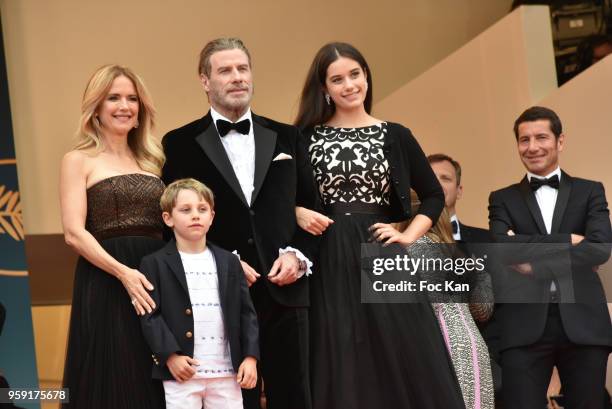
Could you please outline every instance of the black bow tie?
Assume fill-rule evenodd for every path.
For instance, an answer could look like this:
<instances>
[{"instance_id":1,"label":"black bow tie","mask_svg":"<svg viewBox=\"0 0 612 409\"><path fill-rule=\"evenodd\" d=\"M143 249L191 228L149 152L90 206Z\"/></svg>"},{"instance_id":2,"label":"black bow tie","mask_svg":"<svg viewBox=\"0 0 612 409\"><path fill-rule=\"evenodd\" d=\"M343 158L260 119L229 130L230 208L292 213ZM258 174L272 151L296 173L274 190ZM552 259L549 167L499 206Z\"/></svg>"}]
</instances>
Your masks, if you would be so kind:
<instances>
[{"instance_id":1,"label":"black bow tie","mask_svg":"<svg viewBox=\"0 0 612 409\"><path fill-rule=\"evenodd\" d=\"M452 231L453 235L457 234L458 232L458 222L455 220L451 220Z\"/></svg>"},{"instance_id":2,"label":"black bow tie","mask_svg":"<svg viewBox=\"0 0 612 409\"><path fill-rule=\"evenodd\" d=\"M245 135L249 133L251 124L249 119L245 119L241 121L234 123L225 120L219 119L215 122L220 136L223 137L227 135L232 129L240 133Z\"/></svg>"},{"instance_id":3,"label":"black bow tie","mask_svg":"<svg viewBox=\"0 0 612 409\"><path fill-rule=\"evenodd\" d=\"M558 175L554 175L549 178L545 178L541 179L533 177L531 179L529 183L530 186L533 192L537 191L540 187L547 185L555 189L559 189L559 179Z\"/></svg>"}]
</instances>

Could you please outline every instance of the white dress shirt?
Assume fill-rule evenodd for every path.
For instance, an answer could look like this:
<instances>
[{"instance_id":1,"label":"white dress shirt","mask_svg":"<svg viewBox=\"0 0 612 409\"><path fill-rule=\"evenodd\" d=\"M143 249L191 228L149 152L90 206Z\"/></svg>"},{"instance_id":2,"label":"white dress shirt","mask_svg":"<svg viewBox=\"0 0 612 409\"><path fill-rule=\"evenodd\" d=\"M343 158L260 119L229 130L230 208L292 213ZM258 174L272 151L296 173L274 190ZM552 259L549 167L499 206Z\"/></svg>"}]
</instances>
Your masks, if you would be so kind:
<instances>
[{"instance_id":1,"label":"white dress shirt","mask_svg":"<svg viewBox=\"0 0 612 409\"><path fill-rule=\"evenodd\" d=\"M558 194L558 190L549 186L543 186L534 192L534 193L543 218L547 233L551 234L552 220ZM556 174L561 181L561 171L559 167L555 168L557 169L544 177L549 178ZM541 179L543 177L528 172L527 176L529 182L532 178Z\"/></svg>"},{"instance_id":2,"label":"white dress shirt","mask_svg":"<svg viewBox=\"0 0 612 409\"><path fill-rule=\"evenodd\" d=\"M255 155L255 143L253 127L252 115L250 107L246 113L235 122L239 122L243 120L248 119L251 124L248 135L241 134L235 130L230 130L225 136L220 138L238 180L247 203L251 204L252 196L254 189ZM299 276L306 274L308 277L312 272L311 268L313 264L300 250L290 247L279 249L279 256L287 252L292 252L296 255L298 259L306 263L306 270L300 271ZM216 121L220 119L232 122L211 107L210 109L213 122L216 128Z\"/></svg>"},{"instance_id":3,"label":"white dress shirt","mask_svg":"<svg viewBox=\"0 0 612 409\"><path fill-rule=\"evenodd\" d=\"M216 263L212 252L207 248L204 252L195 254L186 253L179 251L186 278L189 295L191 301L194 325L194 350L193 357L200 362L193 378L212 378L233 376L234 372L230 356L229 343L226 332L221 308L218 284L218 277Z\"/></svg>"},{"instance_id":4,"label":"white dress shirt","mask_svg":"<svg viewBox=\"0 0 612 409\"><path fill-rule=\"evenodd\" d=\"M220 137L225 150L236 175L247 203L251 203L252 194L254 190L255 152L255 145L251 110L249 108L246 113L235 122L239 122L248 118L251 125L248 134L242 134L234 130L230 130L224 137ZM220 114L211 107L211 115L214 125L220 119L230 122L234 122Z\"/></svg>"},{"instance_id":5,"label":"white dress shirt","mask_svg":"<svg viewBox=\"0 0 612 409\"><path fill-rule=\"evenodd\" d=\"M453 233L453 239L456 241L461 240L461 234L460 225L457 217L456 214L453 214L450 218L451 224L451 226L453 221L456 222L457 226L457 232L455 233Z\"/></svg>"},{"instance_id":6,"label":"white dress shirt","mask_svg":"<svg viewBox=\"0 0 612 409\"><path fill-rule=\"evenodd\" d=\"M542 215L547 233L550 234L552 226L552 221L558 193L559 190L546 185L541 187L534 192L540 211ZM544 177L549 178L555 175L557 175L560 181L562 177L560 167L558 167L552 172ZM527 176L529 182L533 178L542 179L542 176L536 175L528 171ZM553 281L550 288L551 292L556 290L556 286Z\"/></svg>"}]
</instances>

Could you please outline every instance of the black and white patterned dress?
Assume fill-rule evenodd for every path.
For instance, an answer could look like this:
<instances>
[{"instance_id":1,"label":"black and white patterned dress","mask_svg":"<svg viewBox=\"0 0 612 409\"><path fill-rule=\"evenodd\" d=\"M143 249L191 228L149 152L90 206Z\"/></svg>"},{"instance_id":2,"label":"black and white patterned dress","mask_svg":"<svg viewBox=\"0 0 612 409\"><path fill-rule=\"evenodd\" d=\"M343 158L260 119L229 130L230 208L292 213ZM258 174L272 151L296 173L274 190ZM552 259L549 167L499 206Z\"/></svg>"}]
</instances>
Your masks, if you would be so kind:
<instances>
[{"instance_id":1,"label":"black and white patterned dress","mask_svg":"<svg viewBox=\"0 0 612 409\"><path fill-rule=\"evenodd\" d=\"M461 396L436 319L428 302L408 304L361 304L360 271L361 243L367 242L370 235L368 229L373 223L390 221L389 208L391 190L390 165L385 158L383 147L388 130L387 123L373 126L353 129L319 126L308 136L309 152L324 209L334 221L323 235L316 270L311 277L311 383L314 409L399 408L405 409L464 408Z\"/></svg>"},{"instance_id":2,"label":"black and white patterned dress","mask_svg":"<svg viewBox=\"0 0 612 409\"><path fill-rule=\"evenodd\" d=\"M389 166L383 153L386 128L382 123L380 127L376 126L363 128L356 130L325 127L318 127L316 132L311 139L309 152L321 196L325 205L330 206L337 204L356 204L389 206Z\"/></svg>"}]
</instances>

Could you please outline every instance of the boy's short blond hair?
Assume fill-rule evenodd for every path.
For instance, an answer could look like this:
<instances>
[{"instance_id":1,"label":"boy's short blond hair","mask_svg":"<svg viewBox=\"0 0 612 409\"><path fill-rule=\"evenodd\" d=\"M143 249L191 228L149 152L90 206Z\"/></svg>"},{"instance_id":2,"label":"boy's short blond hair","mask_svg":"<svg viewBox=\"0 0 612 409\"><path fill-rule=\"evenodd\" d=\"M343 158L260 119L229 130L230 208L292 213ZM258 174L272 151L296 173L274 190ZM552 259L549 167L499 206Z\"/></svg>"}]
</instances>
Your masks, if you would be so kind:
<instances>
[{"instance_id":1,"label":"boy's short blond hair","mask_svg":"<svg viewBox=\"0 0 612 409\"><path fill-rule=\"evenodd\" d=\"M211 189L204 184L192 178L178 179L166 187L160 199L160 206L162 211L170 213L175 206L178 195L181 190L191 190L198 194L202 198L210 205L211 209L214 209L214 195Z\"/></svg>"}]
</instances>

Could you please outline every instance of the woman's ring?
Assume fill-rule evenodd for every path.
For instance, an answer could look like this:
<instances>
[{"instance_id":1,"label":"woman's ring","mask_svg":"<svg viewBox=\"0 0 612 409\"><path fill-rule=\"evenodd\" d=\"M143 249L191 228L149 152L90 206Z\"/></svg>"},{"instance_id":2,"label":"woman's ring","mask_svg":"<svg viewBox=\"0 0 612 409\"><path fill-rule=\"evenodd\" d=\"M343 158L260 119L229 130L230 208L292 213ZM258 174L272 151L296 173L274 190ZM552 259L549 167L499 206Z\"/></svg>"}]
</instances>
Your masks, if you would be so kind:
<instances>
[{"instance_id":1,"label":"woman's ring","mask_svg":"<svg viewBox=\"0 0 612 409\"><path fill-rule=\"evenodd\" d=\"M137 300L135 299L137 298L133 298L131 301L132 305L136 306L135 305Z\"/></svg>"}]
</instances>

